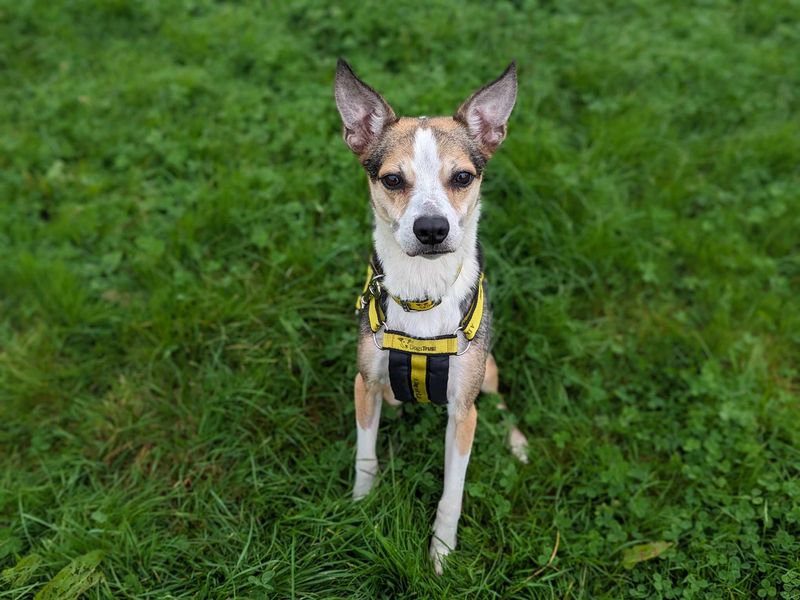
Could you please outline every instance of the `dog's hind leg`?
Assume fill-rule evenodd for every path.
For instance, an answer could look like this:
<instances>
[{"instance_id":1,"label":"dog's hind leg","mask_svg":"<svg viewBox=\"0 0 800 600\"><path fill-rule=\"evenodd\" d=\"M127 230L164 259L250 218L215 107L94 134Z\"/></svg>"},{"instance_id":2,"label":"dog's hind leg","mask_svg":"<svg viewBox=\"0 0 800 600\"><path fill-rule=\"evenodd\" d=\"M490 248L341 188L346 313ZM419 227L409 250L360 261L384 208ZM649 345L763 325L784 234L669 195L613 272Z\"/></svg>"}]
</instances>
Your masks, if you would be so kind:
<instances>
[{"instance_id":1,"label":"dog's hind leg","mask_svg":"<svg viewBox=\"0 0 800 600\"><path fill-rule=\"evenodd\" d=\"M487 356L484 378L481 387L481 392L495 394L499 394L499 376L497 364L492 354L490 352Z\"/></svg>"},{"instance_id":2,"label":"dog's hind leg","mask_svg":"<svg viewBox=\"0 0 800 600\"><path fill-rule=\"evenodd\" d=\"M355 377L354 393L357 427L357 448L355 482L352 494L354 500L359 500L368 494L372 488L378 471L378 463L376 455L376 446L381 410L383 390L381 384L368 385L360 373Z\"/></svg>"},{"instance_id":3,"label":"dog's hind leg","mask_svg":"<svg viewBox=\"0 0 800 600\"><path fill-rule=\"evenodd\" d=\"M525 436L514 423L509 420L509 428L507 441L513 455L522 463L528 464L528 456L527 451L528 443ZM497 364L491 352L487 357L485 374L481 388L481 392L499 395L499 377ZM507 405L501 398L497 405L500 410L508 411Z\"/></svg>"}]
</instances>

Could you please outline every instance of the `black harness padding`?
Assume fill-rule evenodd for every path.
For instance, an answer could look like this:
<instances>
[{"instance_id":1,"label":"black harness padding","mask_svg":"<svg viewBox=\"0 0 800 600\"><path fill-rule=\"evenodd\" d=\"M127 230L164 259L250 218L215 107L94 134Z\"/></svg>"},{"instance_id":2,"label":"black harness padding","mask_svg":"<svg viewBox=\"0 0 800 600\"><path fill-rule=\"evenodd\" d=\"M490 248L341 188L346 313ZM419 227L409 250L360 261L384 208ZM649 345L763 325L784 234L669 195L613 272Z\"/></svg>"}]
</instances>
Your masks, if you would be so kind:
<instances>
[{"instance_id":1,"label":"black harness padding","mask_svg":"<svg viewBox=\"0 0 800 600\"><path fill-rule=\"evenodd\" d=\"M438 405L447 405L447 389L449 374L449 355L432 355L424 357L425 363L424 368L418 373L416 377L412 376L412 354L394 349L389 349L389 371L391 388L396 399L402 402L418 403L417 397L426 397L429 402ZM416 395L414 391L415 385L420 385L420 380L424 381L424 395L420 390Z\"/></svg>"},{"instance_id":2,"label":"black harness padding","mask_svg":"<svg viewBox=\"0 0 800 600\"><path fill-rule=\"evenodd\" d=\"M389 350L389 371L391 387L396 399L402 402L413 402L415 401L411 386L411 355L407 353L394 350Z\"/></svg>"},{"instance_id":3,"label":"black harness padding","mask_svg":"<svg viewBox=\"0 0 800 600\"><path fill-rule=\"evenodd\" d=\"M449 374L449 364L450 356L435 355L427 357L427 384L428 396L431 402L438 405L447 405L447 390Z\"/></svg>"}]
</instances>

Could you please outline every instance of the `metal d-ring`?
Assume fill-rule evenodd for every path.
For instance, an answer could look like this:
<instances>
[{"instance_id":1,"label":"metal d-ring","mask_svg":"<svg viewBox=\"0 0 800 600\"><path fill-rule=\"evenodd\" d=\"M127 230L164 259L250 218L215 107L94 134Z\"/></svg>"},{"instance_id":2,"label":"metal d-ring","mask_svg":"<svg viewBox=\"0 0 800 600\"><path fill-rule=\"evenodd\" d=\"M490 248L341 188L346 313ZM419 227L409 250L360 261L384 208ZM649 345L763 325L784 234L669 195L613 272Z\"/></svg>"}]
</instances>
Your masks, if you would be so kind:
<instances>
[{"instance_id":1,"label":"metal d-ring","mask_svg":"<svg viewBox=\"0 0 800 600\"><path fill-rule=\"evenodd\" d=\"M456 353L456 356L460 356L466 353L470 348L472 340L467 340L467 344L466 348L462 351ZM456 336L456 338L459 331L463 331L463 329L460 325L452 334Z\"/></svg>"},{"instance_id":2,"label":"metal d-ring","mask_svg":"<svg viewBox=\"0 0 800 600\"><path fill-rule=\"evenodd\" d=\"M377 334L381 329L381 328L385 327L385 323L382 323L377 330L373 332L373 340L376 347L377 348L382 351L385 349L378 343L377 338Z\"/></svg>"}]
</instances>

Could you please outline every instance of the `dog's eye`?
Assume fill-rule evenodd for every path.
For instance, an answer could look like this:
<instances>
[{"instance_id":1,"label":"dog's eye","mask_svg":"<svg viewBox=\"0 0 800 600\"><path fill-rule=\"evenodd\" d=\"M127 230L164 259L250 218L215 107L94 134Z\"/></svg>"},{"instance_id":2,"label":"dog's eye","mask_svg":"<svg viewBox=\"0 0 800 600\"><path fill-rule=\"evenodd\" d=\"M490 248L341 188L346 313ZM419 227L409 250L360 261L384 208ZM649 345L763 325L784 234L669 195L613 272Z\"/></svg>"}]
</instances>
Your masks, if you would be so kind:
<instances>
[{"instance_id":1,"label":"dog's eye","mask_svg":"<svg viewBox=\"0 0 800 600\"><path fill-rule=\"evenodd\" d=\"M391 173L386 175L381 178L381 182L383 183L384 187L390 190L397 190L403 187L404 181L400 175Z\"/></svg>"},{"instance_id":2,"label":"dog's eye","mask_svg":"<svg viewBox=\"0 0 800 600\"><path fill-rule=\"evenodd\" d=\"M452 184L456 187L467 187L471 183L475 176L466 171L462 171L455 174L452 178Z\"/></svg>"}]
</instances>

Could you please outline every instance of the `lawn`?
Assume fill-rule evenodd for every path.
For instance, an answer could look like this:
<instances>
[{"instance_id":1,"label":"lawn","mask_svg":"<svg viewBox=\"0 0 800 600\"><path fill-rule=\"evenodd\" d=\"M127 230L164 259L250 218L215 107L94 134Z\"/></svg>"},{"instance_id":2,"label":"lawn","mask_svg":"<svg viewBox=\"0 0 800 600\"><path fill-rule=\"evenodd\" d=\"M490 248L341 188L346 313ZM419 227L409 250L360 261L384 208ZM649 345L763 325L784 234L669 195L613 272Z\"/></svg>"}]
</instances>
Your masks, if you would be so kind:
<instances>
[{"instance_id":1,"label":"lawn","mask_svg":"<svg viewBox=\"0 0 800 600\"><path fill-rule=\"evenodd\" d=\"M56 2L0 1L0 598L112 598L800 598L800 2L765 2L502 2L256 2L81 0ZM507 139L485 172L482 235L492 296L502 394L531 443L529 466L513 462L504 444L505 418L490 396L479 400L479 423L466 489L458 547L441 579L430 568L426 548L442 482L445 414L434 406L386 410L378 442L383 474L373 494L357 505L349 501L356 438L352 393L357 325L351 310L369 252L371 221L365 174L343 143L332 93L333 72L341 55L402 114L451 114L466 95L518 60L520 88Z\"/></svg>"}]
</instances>

